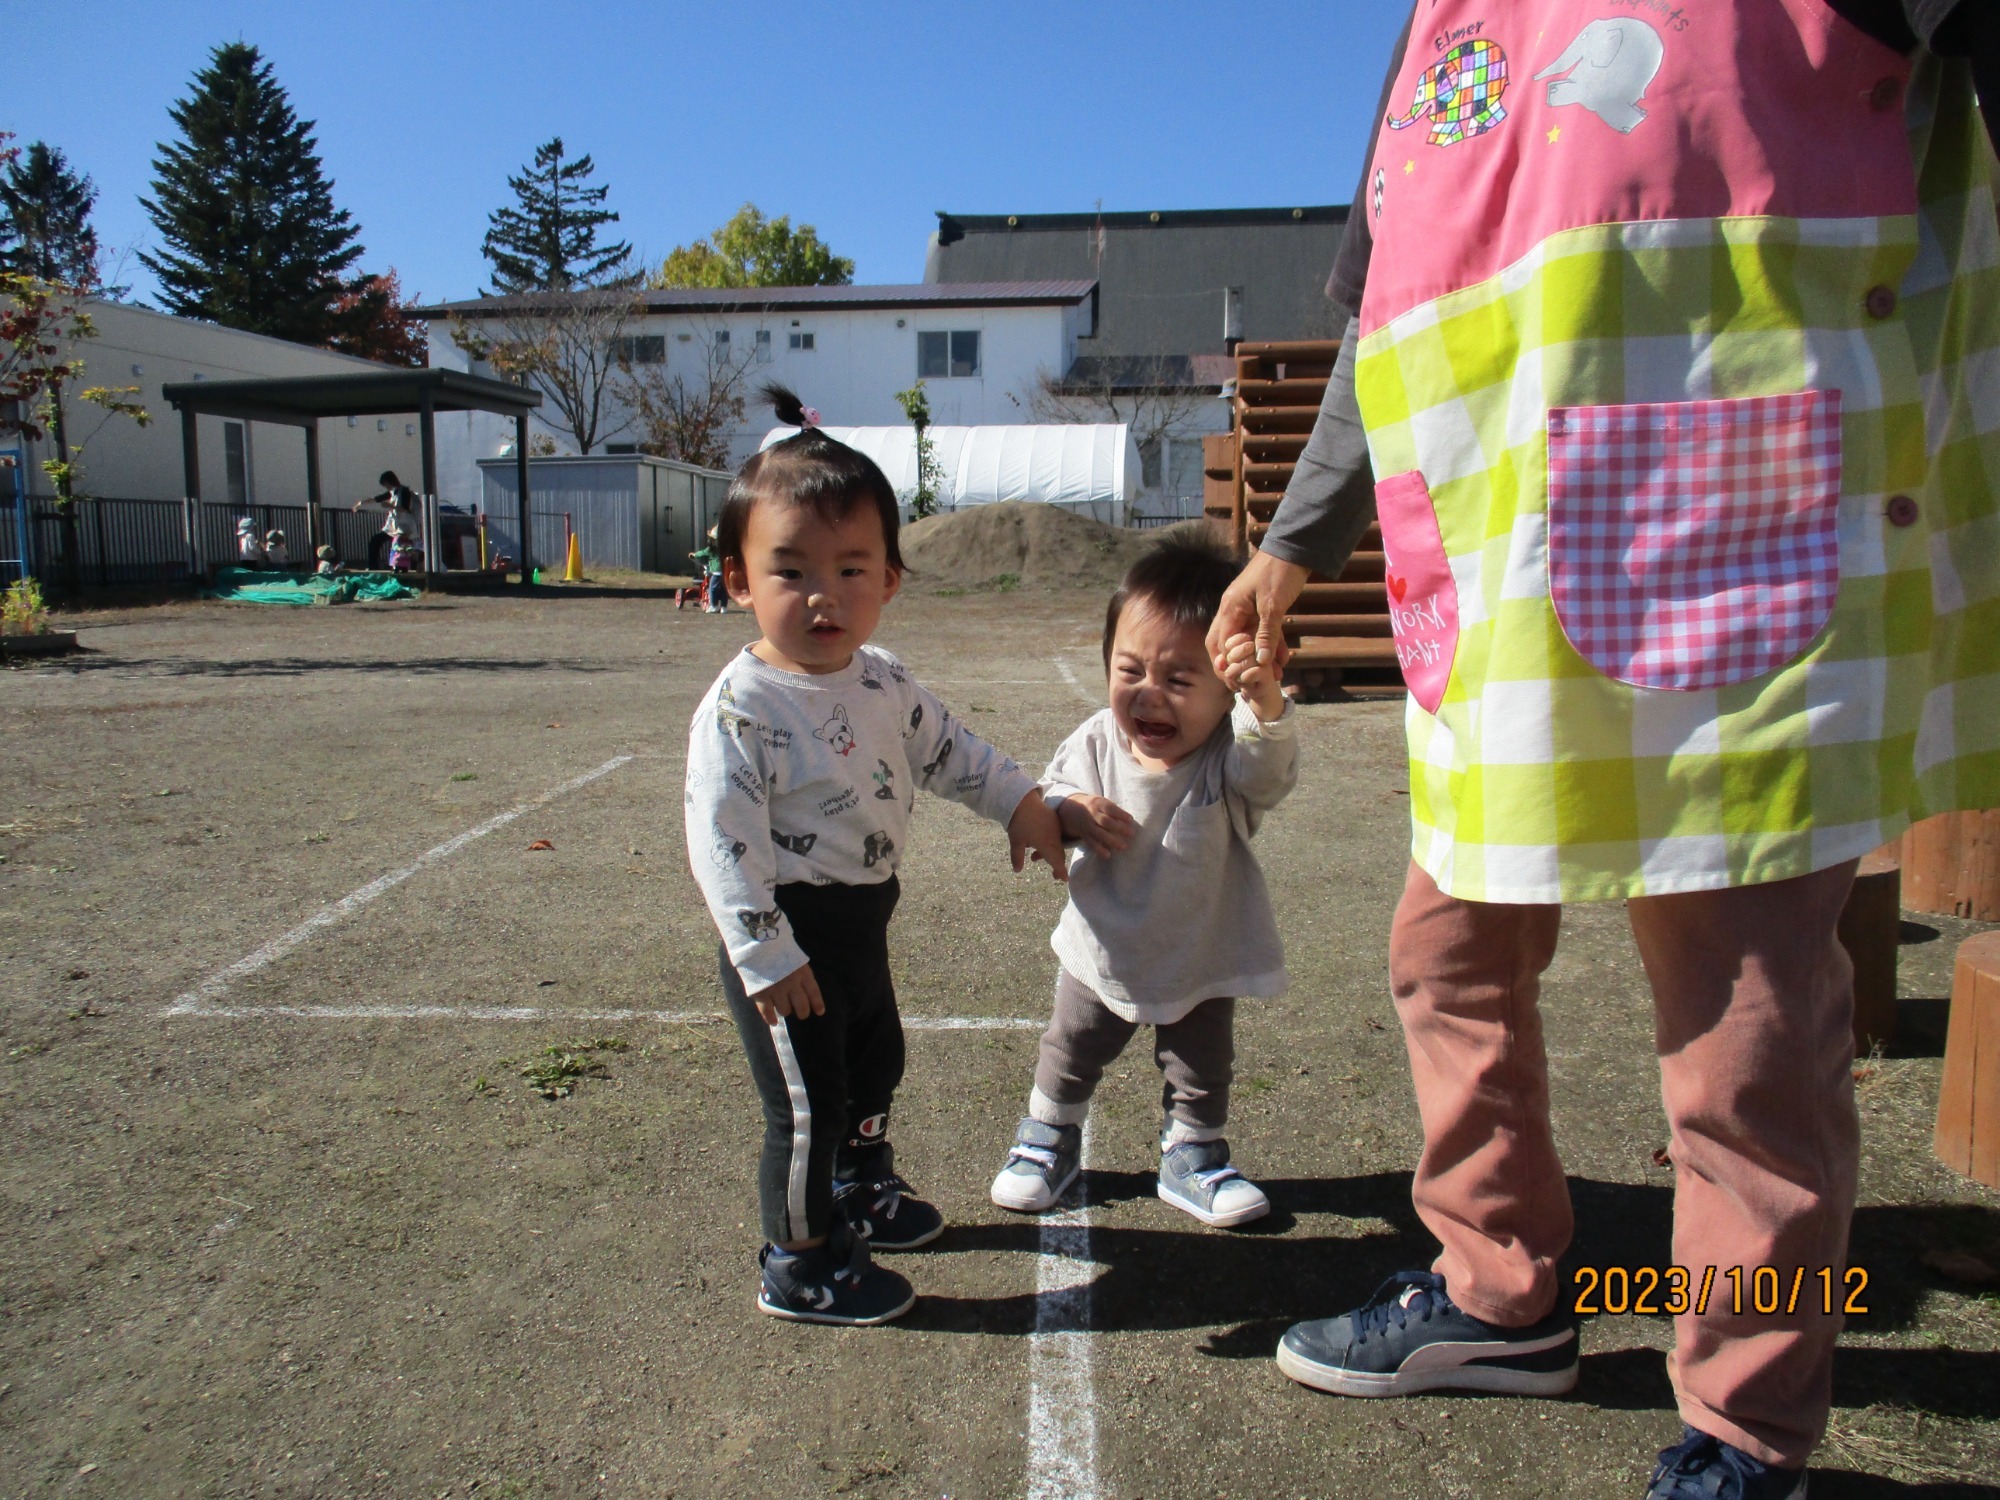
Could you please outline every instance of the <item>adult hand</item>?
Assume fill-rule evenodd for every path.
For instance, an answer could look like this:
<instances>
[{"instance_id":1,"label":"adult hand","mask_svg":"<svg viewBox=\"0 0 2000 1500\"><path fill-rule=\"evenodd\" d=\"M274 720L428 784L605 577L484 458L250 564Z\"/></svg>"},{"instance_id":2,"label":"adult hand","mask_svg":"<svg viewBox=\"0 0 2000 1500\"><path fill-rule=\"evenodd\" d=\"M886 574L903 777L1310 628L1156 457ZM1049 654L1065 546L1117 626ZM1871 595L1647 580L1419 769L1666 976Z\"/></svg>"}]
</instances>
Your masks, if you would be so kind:
<instances>
[{"instance_id":1,"label":"adult hand","mask_svg":"<svg viewBox=\"0 0 2000 1500\"><path fill-rule=\"evenodd\" d=\"M1089 794L1072 793L1058 803L1055 810L1065 837L1082 843L1098 858L1109 859L1128 847L1137 826L1130 814L1109 799Z\"/></svg>"},{"instance_id":2,"label":"adult hand","mask_svg":"<svg viewBox=\"0 0 2000 1500\"><path fill-rule=\"evenodd\" d=\"M1245 633L1254 637L1255 661L1281 671L1290 653L1283 634L1283 618L1300 594L1310 574L1309 569L1259 551L1253 553L1246 567L1226 592L1206 637L1206 646L1219 675L1228 672L1226 645L1232 637Z\"/></svg>"},{"instance_id":3,"label":"adult hand","mask_svg":"<svg viewBox=\"0 0 2000 1500\"><path fill-rule=\"evenodd\" d=\"M1047 863L1055 880L1066 883L1067 868L1062 849L1062 830L1055 811L1049 807L1040 790L1036 789L1028 793L1017 806L1007 825L1012 867L1017 874L1023 869L1030 850L1033 858Z\"/></svg>"},{"instance_id":4,"label":"adult hand","mask_svg":"<svg viewBox=\"0 0 2000 1500\"><path fill-rule=\"evenodd\" d=\"M770 986L749 996L767 1026L775 1024L780 1017L788 1014L801 1018L825 1014L825 1005L809 964L805 964Z\"/></svg>"}]
</instances>

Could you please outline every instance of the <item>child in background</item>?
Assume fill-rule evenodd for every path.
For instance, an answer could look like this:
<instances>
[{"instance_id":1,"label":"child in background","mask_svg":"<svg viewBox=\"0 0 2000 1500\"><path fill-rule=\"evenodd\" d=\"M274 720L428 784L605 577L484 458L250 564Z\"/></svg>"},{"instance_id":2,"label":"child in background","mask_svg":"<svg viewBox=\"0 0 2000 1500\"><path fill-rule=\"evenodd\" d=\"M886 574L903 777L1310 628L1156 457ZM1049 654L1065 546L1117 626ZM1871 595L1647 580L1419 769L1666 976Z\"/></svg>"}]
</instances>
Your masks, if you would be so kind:
<instances>
[{"instance_id":1,"label":"child in background","mask_svg":"<svg viewBox=\"0 0 2000 1500\"><path fill-rule=\"evenodd\" d=\"M689 554L701 570L696 592L703 605L704 612L719 613L725 612L725 589L720 556L717 543L718 527L710 527L705 547Z\"/></svg>"},{"instance_id":2,"label":"child in background","mask_svg":"<svg viewBox=\"0 0 2000 1500\"><path fill-rule=\"evenodd\" d=\"M968 731L888 653L866 643L901 580L896 496L880 469L867 457L809 428L749 459L731 487L718 528L718 564L735 599L754 612L761 637L732 660L702 700L690 730L685 799L690 862L722 938L721 978L767 1121L759 1177L763 1235L759 1310L782 1319L872 1325L900 1316L915 1300L908 1280L871 1263L871 1249L908 1249L936 1238L943 1219L897 1175L886 1126L904 1064L904 1042L888 965L887 928L899 891L896 873L918 784L1006 825L1016 871L1030 849L1060 876L1060 828L1030 777ZM781 418L800 404L783 390L772 393Z\"/></svg>"},{"instance_id":3,"label":"child in background","mask_svg":"<svg viewBox=\"0 0 2000 1500\"><path fill-rule=\"evenodd\" d=\"M253 518L246 516L238 519L236 530L236 541L239 565L248 568L262 568L267 563L264 545L256 530L256 524Z\"/></svg>"},{"instance_id":4,"label":"child in background","mask_svg":"<svg viewBox=\"0 0 2000 1500\"><path fill-rule=\"evenodd\" d=\"M289 567L289 559L286 538L282 530L273 528L264 537L264 547L267 564L270 568L283 569Z\"/></svg>"},{"instance_id":5,"label":"child in background","mask_svg":"<svg viewBox=\"0 0 2000 1500\"><path fill-rule=\"evenodd\" d=\"M1079 1173L1082 1127L1096 1085L1142 1023L1155 1028L1154 1053L1164 1077L1158 1197L1210 1226L1237 1226L1269 1212L1266 1195L1232 1166L1225 1131L1233 1066L1233 1019L1236 997L1277 997L1289 982L1268 893L1249 842L1265 813L1289 793L1298 773L1293 715L1273 670L1257 665L1252 636L1232 639L1219 676L1203 636L1239 566L1206 545L1169 542L1141 557L1111 599L1102 642L1111 700L1061 745L1041 782L1071 849L1069 900L1051 942L1061 962L1052 1021L1042 1040L1028 1113L990 1193L996 1206L1025 1213L1051 1209Z\"/></svg>"},{"instance_id":6,"label":"child in background","mask_svg":"<svg viewBox=\"0 0 2000 1500\"><path fill-rule=\"evenodd\" d=\"M331 545L322 545L316 551L317 562L316 573L321 576L332 576L342 571L334 549Z\"/></svg>"}]
</instances>

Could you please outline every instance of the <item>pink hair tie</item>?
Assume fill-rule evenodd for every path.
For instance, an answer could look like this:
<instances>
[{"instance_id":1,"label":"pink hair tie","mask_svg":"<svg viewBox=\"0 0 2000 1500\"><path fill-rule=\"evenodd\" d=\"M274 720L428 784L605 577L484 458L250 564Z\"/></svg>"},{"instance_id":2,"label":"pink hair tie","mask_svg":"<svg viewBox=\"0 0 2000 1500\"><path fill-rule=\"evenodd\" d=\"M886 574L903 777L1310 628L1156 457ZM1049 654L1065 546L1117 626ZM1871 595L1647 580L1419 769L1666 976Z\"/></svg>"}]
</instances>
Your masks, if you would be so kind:
<instances>
[{"instance_id":1,"label":"pink hair tie","mask_svg":"<svg viewBox=\"0 0 2000 1500\"><path fill-rule=\"evenodd\" d=\"M809 406L804 406L801 413L803 427L819 427L822 422L822 415L818 410Z\"/></svg>"}]
</instances>

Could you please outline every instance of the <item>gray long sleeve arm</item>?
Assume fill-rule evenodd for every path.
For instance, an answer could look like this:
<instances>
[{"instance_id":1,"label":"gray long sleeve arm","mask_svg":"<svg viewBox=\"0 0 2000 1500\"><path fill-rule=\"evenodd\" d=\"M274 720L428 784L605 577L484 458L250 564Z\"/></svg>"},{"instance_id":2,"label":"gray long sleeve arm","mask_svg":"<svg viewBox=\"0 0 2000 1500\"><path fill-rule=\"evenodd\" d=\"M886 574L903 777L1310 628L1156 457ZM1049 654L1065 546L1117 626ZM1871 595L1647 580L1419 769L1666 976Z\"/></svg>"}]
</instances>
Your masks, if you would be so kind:
<instances>
[{"instance_id":1,"label":"gray long sleeve arm","mask_svg":"<svg viewBox=\"0 0 2000 1500\"><path fill-rule=\"evenodd\" d=\"M1259 550L1284 560L1337 578L1375 515L1373 476L1354 389L1354 364L1359 319L1351 317L1313 429Z\"/></svg>"}]
</instances>

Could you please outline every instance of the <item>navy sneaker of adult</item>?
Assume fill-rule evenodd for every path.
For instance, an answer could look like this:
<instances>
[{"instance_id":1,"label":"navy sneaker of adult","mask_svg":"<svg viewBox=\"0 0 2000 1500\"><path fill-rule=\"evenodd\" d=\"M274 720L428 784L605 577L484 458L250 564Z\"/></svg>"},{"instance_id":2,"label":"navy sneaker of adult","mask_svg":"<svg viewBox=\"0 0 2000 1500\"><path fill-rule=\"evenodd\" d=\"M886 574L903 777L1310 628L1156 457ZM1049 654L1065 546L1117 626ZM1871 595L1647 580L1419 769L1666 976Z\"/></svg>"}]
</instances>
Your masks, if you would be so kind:
<instances>
[{"instance_id":1,"label":"navy sneaker of adult","mask_svg":"<svg viewBox=\"0 0 2000 1500\"><path fill-rule=\"evenodd\" d=\"M1448 1296L1443 1278L1431 1272L1405 1272L1389 1277L1364 1306L1336 1318L1296 1324L1285 1333L1276 1356L1280 1371L1300 1383L1337 1394L1369 1397L1402 1396L1441 1388L1556 1396L1573 1388L1578 1374L1578 1340L1574 1323L1560 1310L1525 1328L1509 1328L1487 1323L1461 1310Z\"/></svg>"},{"instance_id":2,"label":"navy sneaker of adult","mask_svg":"<svg viewBox=\"0 0 2000 1500\"><path fill-rule=\"evenodd\" d=\"M893 1146L884 1142L861 1149L835 1167L834 1207L875 1250L898 1251L914 1249L937 1239L944 1230L944 1218L934 1206L916 1197L909 1186L893 1169Z\"/></svg>"},{"instance_id":3,"label":"navy sneaker of adult","mask_svg":"<svg viewBox=\"0 0 2000 1500\"><path fill-rule=\"evenodd\" d=\"M872 1264L868 1241L836 1216L833 1231L824 1245L792 1253L767 1244L760 1253L761 1283L757 1303L760 1312L789 1320L851 1326L871 1326L891 1321L909 1310L916 1298L911 1284L903 1276Z\"/></svg>"},{"instance_id":4,"label":"navy sneaker of adult","mask_svg":"<svg viewBox=\"0 0 2000 1500\"><path fill-rule=\"evenodd\" d=\"M1807 1493L1806 1469L1781 1469L1763 1463L1747 1453L1685 1424L1680 1442L1662 1451L1646 1494L1648 1500L1803 1500Z\"/></svg>"}]
</instances>

